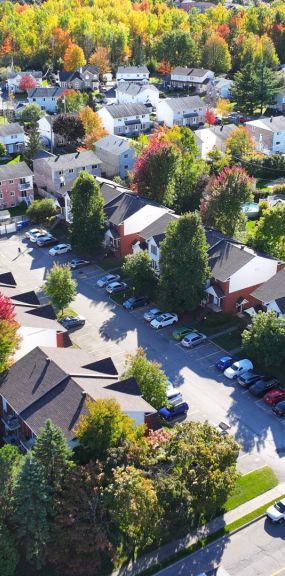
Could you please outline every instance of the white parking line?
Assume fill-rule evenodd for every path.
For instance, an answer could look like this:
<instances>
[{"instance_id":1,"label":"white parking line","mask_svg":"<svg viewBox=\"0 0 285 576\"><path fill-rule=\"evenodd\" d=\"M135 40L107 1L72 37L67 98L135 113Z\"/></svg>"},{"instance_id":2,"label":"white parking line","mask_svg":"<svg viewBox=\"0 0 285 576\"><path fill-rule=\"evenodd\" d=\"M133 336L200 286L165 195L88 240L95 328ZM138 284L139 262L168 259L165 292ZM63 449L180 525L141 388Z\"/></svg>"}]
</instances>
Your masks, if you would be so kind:
<instances>
[{"instance_id":1,"label":"white parking line","mask_svg":"<svg viewBox=\"0 0 285 576\"><path fill-rule=\"evenodd\" d=\"M216 351L211 353L198 358L197 359L197 360L201 360L207 358L208 358L214 355L218 354L220 353Z\"/></svg>"}]
</instances>

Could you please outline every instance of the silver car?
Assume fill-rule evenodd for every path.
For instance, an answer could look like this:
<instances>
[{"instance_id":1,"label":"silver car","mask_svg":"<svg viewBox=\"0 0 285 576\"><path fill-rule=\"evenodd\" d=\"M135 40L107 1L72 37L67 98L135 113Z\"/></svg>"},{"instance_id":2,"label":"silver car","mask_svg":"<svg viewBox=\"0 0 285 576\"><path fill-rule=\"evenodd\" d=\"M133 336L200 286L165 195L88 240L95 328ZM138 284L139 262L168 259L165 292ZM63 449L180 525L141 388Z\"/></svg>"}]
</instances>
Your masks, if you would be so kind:
<instances>
[{"instance_id":1,"label":"silver car","mask_svg":"<svg viewBox=\"0 0 285 576\"><path fill-rule=\"evenodd\" d=\"M155 318L161 314L161 310L159 308L155 307L149 310L144 313L144 319L148 322L150 322Z\"/></svg>"},{"instance_id":2,"label":"silver car","mask_svg":"<svg viewBox=\"0 0 285 576\"><path fill-rule=\"evenodd\" d=\"M109 283L114 282L120 280L120 276L117 274L106 274L97 280L97 286L101 288L107 286Z\"/></svg>"},{"instance_id":3,"label":"silver car","mask_svg":"<svg viewBox=\"0 0 285 576\"><path fill-rule=\"evenodd\" d=\"M207 340L207 336L201 333L197 332L193 332L185 336L181 342L182 346L189 348L195 347L196 346L206 341Z\"/></svg>"}]
</instances>

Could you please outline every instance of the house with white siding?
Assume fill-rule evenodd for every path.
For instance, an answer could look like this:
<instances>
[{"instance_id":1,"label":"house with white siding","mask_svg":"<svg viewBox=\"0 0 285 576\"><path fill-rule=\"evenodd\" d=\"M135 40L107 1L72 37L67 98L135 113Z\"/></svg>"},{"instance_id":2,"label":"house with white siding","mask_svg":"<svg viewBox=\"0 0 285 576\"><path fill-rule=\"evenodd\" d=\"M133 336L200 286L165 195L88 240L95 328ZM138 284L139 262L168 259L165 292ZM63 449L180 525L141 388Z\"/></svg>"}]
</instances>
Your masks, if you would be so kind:
<instances>
[{"instance_id":1,"label":"house with white siding","mask_svg":"<svg viewBox=\"0 0 285 576\"><path fill-rule=\"evenodd\" d=\"M127 104L134 103L139 104L150 105L155 109L157 105L159 100L159 91L154 85L150 84L143 85L132 82L122 82L117 85L116 91L116 99L119 104Z\"/></svg>"},{"instance_id":2,"label":"house with white siding","mask_svg":"<svg viewBox=\"0 0 285 576\"><path fill-rule=\"evenodd\" d=\"M102 107L98 112L98 114L106 131L110 134L130 136L146 132L151 128L152 124L150 120L150 111L144 104L112 104Z\"/></svg>"},{"instance_id":3,"label":"house with white siding","mask_svg":"<svg viewBox=\"0 0 285 576\"><path fill-rule=\"evenodd\" d=\"M148 83L149 79L149 69L145 66L119 66L116 75L116 79L117 83L124 82Z\"/></svg>"},{"instance_id":4,"label":"house with white siding","mask_svg":"<svg viewBox=\"0 0 285 576\"><path fill-rule=\"evenodd\" d=\"M23 152L25 146L25 142L24 127L17 123L10 123L6 124L0 124L0 143L5 146L8 153L11 154L18 154Z\"/></svg>"},{"instance_id":5,"label":"house with white siding","mask_svg":"<svg viewBox=\"0 0 285 576\"><path fill-rule=\"evenodd\" d=\"M157 120L159 123L164 124L168 127L172 127L173 125L184 126L198 126L204 124L207 107L203 100L198 96L185 96L187 97L171 98L160 100L157 106Z\"/></svg>"},{"instance_id":6,"label":"house with white siding","mask_svg":"<svg viewBox=\"0 0 285 576\"><path fill-rule=\"evenodd\" d=\"M245 125L251 134L256 143L257 150L262 153L266 154L277 153L285 153L285 116L277 116L275 117L270 117L262 118L246 122Z\"/></svg>"},{"instance_id":7,"label":"house with white siding","mask_svg":"<svg viewBox=\"0 0 285 576\"><path fill-rule=\"evenodd\" d=\"M285 317L285 267L273 276L266 282L255 290L250 296L255 300L257 306L261 306L262 310L266 312L274 311L278 317L280 316Z\"/></svg>"},{"instance_id":8,"label":"house with white siding","mask_svg":"<svg viewBox=\"0 0 285 576\"><path fill-rule=\"evenodd\" d=\"M6 86L8 92L17 93L23 92L20 88L20 83L23 77L29 76L34 80L36 87L42 87L42 71L27 71L23 72L19 71L12 71L8 72Z\"/></svg>"},{"instance_id":9,"label":"house with white siding","mask_svg":"<svg viewBox=\"0 0 285 576\"><path fill-rule=\"evenodd\" d=\"M215 126L211 126L204 128L199 129L195 131L194 135L197 145L199 149L201 158L205 160L207 159L208 155L213 149L215 147L222 152L225 153L226 149L226 142L231 134L237 127L235 124L225 124L227 125Z\"/></svg>"},{"instance_id":10,"label":"house with white siding","mask_svg":"<svg viewBox=\"0 0 285 576\"><path fill-rule=\"evenodd\" d=\"M206 93L208 85L214 78L214 73L213 71L201 68L183 67L178 66L171 71L171 78L170 83L173 88L192 89L198 94Z\"/></svg>"}]
</instances>

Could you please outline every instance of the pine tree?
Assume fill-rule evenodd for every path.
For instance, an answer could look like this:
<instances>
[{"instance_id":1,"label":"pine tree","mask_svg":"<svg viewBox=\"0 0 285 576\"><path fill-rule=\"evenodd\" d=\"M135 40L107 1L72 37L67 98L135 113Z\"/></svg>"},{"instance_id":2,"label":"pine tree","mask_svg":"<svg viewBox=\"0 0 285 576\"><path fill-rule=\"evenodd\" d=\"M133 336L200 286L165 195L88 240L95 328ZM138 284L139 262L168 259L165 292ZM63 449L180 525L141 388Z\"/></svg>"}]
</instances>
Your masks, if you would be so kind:
<instances>
[{"instance_id":1,"label":"pine tree","mask_svg":"<svg viewBox=\"0 0 285 576\"><path fill-rule=\"evenodd\" d=\"M90 253L100 247L103 239L104 231L104 223L105 219L104 212L104 203L100 188L94 177L86 172L81 172L74 185L71 193L73 221L72 225L71 236L73 246L79 250L86 251Z\"/></svg>"},{"instance_id":2,"label":"pine tree","mask_svg":"<svg viewBox=\"0 0 285 576\"><path fill-rule=\"evenodd\" d=\"M49 539L48 512L50 504L50 499L49 490L45 480L44 470L42 466L31 453L28 453L19 472L14 490L14 503L15 511L13 519L15 523L15 530L18 541L24 551L27 561L34 564L39 569L44 563L46 545Z\"/></svg>"},{"instance_id":3,"label":"pine tree","mask_svg":"<svg viewBox=\"0 0 285 576\"><path fill-rule=\"evenodd\" d=\"M282 82L277 77L275 72L265 65L263 61L261 61L253 65L249 63L240 71L235 74L233 86L231 90L232 94L232 98L236 101L237 108L246 113L252 114L256 108L260 108L260 113L262 114L264 107L273 103L276 95L282 86Z\"/></svg>"},{"instance_id":4,"label":"pine tree","mask_svg":"<svg viewBox=\"0 0 285 576\"><path fill-rule=\"evenodd\" d=\"M32 123L30 126L28 139L28 143L25 150L25 158L28 163L32 163L31 162L36 153L42 148L42 144L40 135L37 123Z\"/></svg>"}]
</instances>

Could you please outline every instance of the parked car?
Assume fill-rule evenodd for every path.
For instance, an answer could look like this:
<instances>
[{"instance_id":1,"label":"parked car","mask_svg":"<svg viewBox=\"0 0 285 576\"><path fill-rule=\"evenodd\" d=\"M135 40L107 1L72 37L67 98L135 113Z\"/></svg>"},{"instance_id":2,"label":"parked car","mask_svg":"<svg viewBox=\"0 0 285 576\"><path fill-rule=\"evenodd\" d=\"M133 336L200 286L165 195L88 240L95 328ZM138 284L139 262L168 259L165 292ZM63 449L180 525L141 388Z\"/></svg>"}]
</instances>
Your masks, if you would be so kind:
<instances>
[{"instance_id":1,"label":"parked car","mask_svg":"<svg viewBox=\"0 0 285 576\"><path fill-rule=\"evenodd\" d=\"M179 326L181 327L178 327L173 331L172 335L175 340L179 341L183 340L183 338L192 332L193 332L193 328L188 328L184 326Z\"/></svg>"},{"instance_id":2,"label":"parked car","mask_svg":"<svg viewBox=\"0 0 285 576\"><path fill-rule=\"evenodd\" d=\"M285 400L278 402L277 404L273 406L272 410L277 416L281 416L280 417L285 415Z\"/></svg>"},{"instance_id":3,"label":"parked car","mask_svg":"<svg viewBox=\"0 0 285 576\"><path fill-rule=\"evenodd\" d=\"M59 321L61 322L62 326L68 330L77 328L81 327L85 325L85 318L82 316L78 316L80 315L72 317L67 317Z\"/></svg>"},{"instance_id":4,"label":"parked car","mask_svg":"<svg viewBox=\"0 0 285 576\"><path fill-rule=\"evenodd\" d=\"M285 499L276 502L267 509L266 513L267 517L271 522L280 524L284 522L285 518Z\"/></svg>"},{"instance_id":5,"label":"parked car","mask_svg":"<svg viewBox=\"0 0 285 576\"><path fill-rule=\"evenodd\" d=\"M285 392L283 389L279 388L273 388L273 389L266 393L264 397L263 398L264 402L269 405L274 405L284 400L285 400Z\"/></svg>"},{"instance_id":6,"label":"parked car","mask_svg":"<svg viewBox=\"0 0 285 576\"><path fill-rule=\"evenodd\" d=\"M169 398L174 395L177 394L177 390L173 385L171 381L168 381L168 385L166 390L166 394L167 398Z\"/></svg>"},{"instance_id":7,"label":"parked car","mask_svg":"<svg viewBox=\"0 0 285 576\"><path fill-rule=\"evenodd\" d=\"M271 377L268 377L261 380L259 380L254 384L250 386L249 391L251 394L259 398L264 397L265 393L274 388L276 388L279 383L276 379Z\"/></svg>"},{"instance_id":8,"label":"parked car","mask_svg":"<svg viewBox=\"0 0 285 576\"><path fill-rule=\"evenodd\" d=\"M262 375L255 372L255 371L251 369L239 376L238 376L237 380L240 385L245 388L248 388L257 381L262 379Z\"/></svg>"},{"instance_id":9,"label":"parked car","mask_svg":"<svg viewBox=\"0 0 285 576\"><path fill-rule=\"evenodd\" d=\"M230 427L230 425L224 422L220 422L216 427L217 431L223 436L225 436L229 433Z\"/></svg>"},{"instance_id":10,"label":"parked car","mask_svg":"<svg viewBox=\"0 0 285 576\"><path fill-rule=\"evenodd\" d=\"M19 222L18 220L16 224L17 230L21 231L22 229L27 227L28 225L29 227L30 221L28 220L20 220Z\"/></svg>"},{"instance_id":11,"label":"parked car","mask_svg":"<svg viewBox=\"0 0 285 576\"><path fill-rule=\"evenodd\" d=\"M30 237L34 235L35 234L42 234L44 231L41 229L37 228L33 228L31 229L25 233L25 238L30 239Z\"/></svg>"},{"instance_id":12,"label":"parked car","mask_svg":"<svg viewBox=\"0 0 285 576\"><path fill-rule=\"evenodd\" d=\"M90 264L90 261L78 258L76 258L72 260L71 259L70 266L73 269L77 269L79 268Z\"/></svg>"},{"instance_id":13,"label":"parked car","mask_svg":"<svg viewBox=\"0 0 285 576\"><path fill-rule=\"evenodd\" d=\"M146 306L148 303L149 305L149 298L147 297L142 296L140 297L131 297L125 301L123 303L123 307L128 310L132 310L138 308Z\"/></svg>"},{"instance_id":14,"label":"parked car","mask_svg":"<svg viewBox=\"0 0 285 576\"><path fill-rule=\"evenodd\" d=\"M168 396L168 400L171 405L174 406L181 404L183 401L182 395L181 393L176 391L175 393L170 396Z\"/></svg>"},{"instance_id":15,"label":"parked car","mask_svg":"<svg viewBox=\"0 0 285 576\"><path fill-rule=\"evenodd\" d=\"M128 288L128 286L125 282L121 282L115 281L117 282L112 282L109 284L107 284L106 289L107 293L112 294L122 292Z\"/></svg>"},{"instance_id":16,"label":"parked car","mask_svg":"<svg viewBox=\"0 0 285 576\"><path fill-rule=\"evenodd\" d=\"M56 244L58 241L56 238L51 235L47 235L42 237L37 240L37 245L40 247Z\"/></svg>"},{"instance_id":17,"label":"parked car","mask_svg":"<svg viewBox=\"0 0 285 576\"><path fill-rule=\"evenodd\" d=\"M163 419L168 421L172 420L178 416L186 413L189 409L189 405L185 402L181 403L176 406L172 406L168 408L164 407L159 410L159 414Z\"/></svg>"},{"instance_id":18,"label":"parked car","mask_svg":"<svg viewBox=\"0 0 285 576\"><path fill-rule=\"evenodd\" d=\"M64 254L68 252L72 249L70 244L57 244L59 245L55 246L49 250L49 255L53 256L58 255Z\"/></svg>"},{"instance_id":19,"label":"parked car","mask_svg":"<svg viewBox=\"0 0 285 576\"><path fill-rule=\"evenodd\" d=\"M241 359L243 360L236 361L229 367L224 371L224 374L227 378L232 379L236 378L252 368L253 370L253 365L251 361L247 359Z\"/></svg>"},{"instance_id":20,"label":"parked car","mask_svg":"<svg viewBox=\"0 0 285 576\"><path fill-rule=\"evenodd\" d=\"M181 343L183 347L192 348L200 344L201 344L207 340L207 336L201 333L197 332L191 332L191 333L184 337Z\"/></svg>"},{"instance_id":21,"label":"parked car","mask_svg":"<svg viewBox=\"0 0 285 576\"><path fill-rule=\"evenodd\" d=\"M159 308L155 307L154 307L144 313L144 319L148 322L150 322L155 318L161 314L161 310Z\"/></svg>"},{"instance_id":22,"label":"parked car","mask_svg":"<svg viewBox=\"0 0 285 576\"><path fill-rule=\"evenodd\" d=\"M234 362L234 358L233 357L228 355L221 358L217 361L215 365L217 369L223 371L227 368L231 366Z\"/></svg>"},{"instance_id":23,"label":"parked car","mask_svg":"<svg viewBox=\"0 0 285 576\"><path fill-rule=\"evenodd\" d=\"M39 230L39 231L32 234L30 234L29 241L30 239L31 243L35 243L41 238L50 234L45 230Z\"/></svg>"},{"instance_id":24,"label":"parked car","mask_svg":"<svg viewBox=\"0 0 285 576\"><path fill-rule=\"evenodd\" d=\"M120 277L117 273L116 275L112 274L106 274L96 281L97 286L101 288L107 286L107 284L120 280Z\"/></svg>"},{"instance_id":25,"label":"parked car","mask_svg":"<svg viewBox=\"0 0 285 576\"><path fill-rule=\"evenodd\" d=\"M160 329L164 327L169 326L177 322L178 322L178 317L176 314L170 313L163 313L157 317L152 320L150 324L153 328L158 329Z\"/></svg>"}]
</instances>

